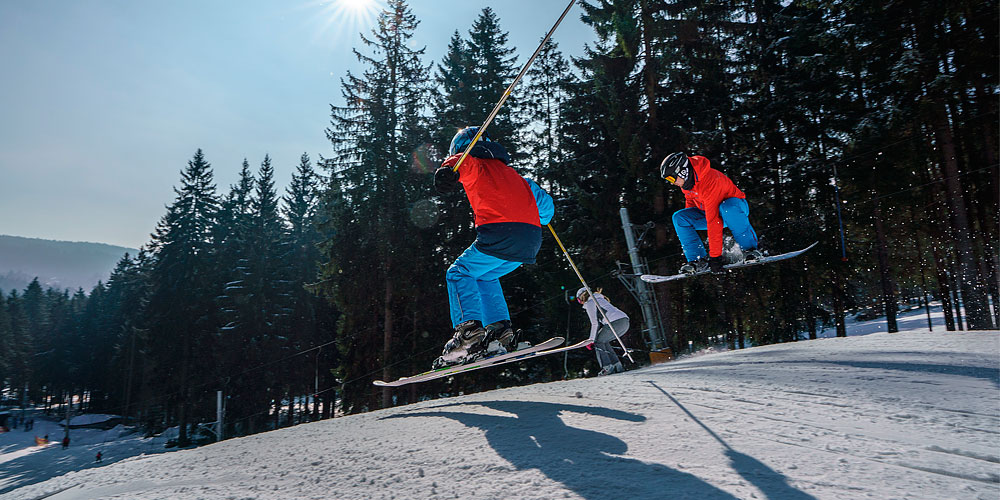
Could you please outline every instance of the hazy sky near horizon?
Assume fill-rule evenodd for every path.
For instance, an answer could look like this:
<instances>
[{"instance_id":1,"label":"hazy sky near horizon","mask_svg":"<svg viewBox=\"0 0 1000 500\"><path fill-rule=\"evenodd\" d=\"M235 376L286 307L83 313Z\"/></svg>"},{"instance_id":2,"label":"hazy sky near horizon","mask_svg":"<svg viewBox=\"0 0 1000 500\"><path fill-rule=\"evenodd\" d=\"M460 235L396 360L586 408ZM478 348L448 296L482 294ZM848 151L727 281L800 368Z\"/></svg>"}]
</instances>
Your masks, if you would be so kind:
<instances>
[{"instance_id":1,"label":"hazy sky near horizon","mask_svg":"<svg viewBox=\"0 0 1000 500\"><path fill-rule=\"evenodd\" d=\"M73 241L92 241L136 248L144 244L174 197L181 171L199 147L213 167L218 192L226 192L236 180L244 157L256 172L266 153L271 156L278 192L282 195L303 152L315 160L331 151L323 131L329 124L329 104L342 104L340 79L350 70L357 75L362 69L351 49L361 45L358 32L369 32L376 16L351 9L350 4L385 4L371 0L249 0L233 1L36 0L0 2L0 234ZM440 62L453 31L466 34L483 7L492 7L517 54L520 67L569 2L550 0L509 0L504 2L441 0L409 0L410 8L420 22L414 37L414 47L426 47L425 63ZM565 55L578 55L596 36L580 20L581 8L575 5L554 36ZM470 123L480 123L486 117L470 117Z\"/></svg>"}]
</instances>

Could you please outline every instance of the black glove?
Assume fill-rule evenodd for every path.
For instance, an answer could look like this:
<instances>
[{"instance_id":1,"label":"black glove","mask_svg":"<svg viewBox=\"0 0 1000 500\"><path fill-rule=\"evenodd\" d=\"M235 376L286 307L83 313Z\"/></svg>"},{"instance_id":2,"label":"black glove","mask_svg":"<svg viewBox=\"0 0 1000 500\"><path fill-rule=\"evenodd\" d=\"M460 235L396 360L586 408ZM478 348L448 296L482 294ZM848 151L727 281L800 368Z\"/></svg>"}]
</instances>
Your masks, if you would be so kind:
<instances>
[{"instance_id":1,"label":"black glove","mask_svg":"<svg viewBox=\"0 0 1000 500\"><path fill-rule=\"evenodd\" d=\"M434 178L434 185L437 192L443 194L456 191L460 188L459 179L459 173L446 166L441 166L436 170Z\"/></svg>"},{"instance_id":2,"label":"black glove","mask_svg":"<svg viewBox=\"0 0 1000 500\"><path fill-rule=\"evenodd\" d=\"M725 272L724 266L725 262L723 256L717 257L711 257L708 259L710 272L713 274L724 274Z\"/></svg>"}]
</instances>

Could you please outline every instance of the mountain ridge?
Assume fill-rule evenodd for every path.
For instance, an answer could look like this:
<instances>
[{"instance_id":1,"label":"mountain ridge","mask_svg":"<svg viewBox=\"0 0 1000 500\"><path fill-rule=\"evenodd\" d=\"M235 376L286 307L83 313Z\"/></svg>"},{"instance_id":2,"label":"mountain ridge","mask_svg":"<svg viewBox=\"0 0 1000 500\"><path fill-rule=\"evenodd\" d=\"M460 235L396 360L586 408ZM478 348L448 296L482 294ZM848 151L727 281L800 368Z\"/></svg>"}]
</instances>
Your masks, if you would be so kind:
<instances>
[{"instance_id":1,"label":"mountain ridge","mask_svg":"<svg viewBox=\"0 0 1000 500\"><path fill-rule=\"evenodd\" d=\"M75 290L79 288L89 290L100 281L106 281L117 263L126 253L134 256L139 250L98 242L62 241L0 234L0 290L7 292L24 288L36 277L44 288L66 289Z\"/></svg>"}]
</instances>

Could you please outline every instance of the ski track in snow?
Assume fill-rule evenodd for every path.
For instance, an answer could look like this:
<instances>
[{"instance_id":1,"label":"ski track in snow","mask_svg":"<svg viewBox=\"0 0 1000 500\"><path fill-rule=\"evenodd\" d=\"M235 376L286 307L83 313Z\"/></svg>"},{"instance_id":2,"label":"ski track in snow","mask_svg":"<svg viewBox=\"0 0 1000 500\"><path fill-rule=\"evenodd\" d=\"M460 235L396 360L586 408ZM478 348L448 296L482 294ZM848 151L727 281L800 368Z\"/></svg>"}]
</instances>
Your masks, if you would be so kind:
<instances>
[{"instance_id":1,"label":"ski track in snow","mask_svg":"<svg viewBox=\"0 0 1000 500\"><path fill-rule=\"evenodd\" d=\"M5 493L0 499L364 499L480 498L485 499L990 499L1000 499L1000 332L929 332L924 330L797 342L692 357L611 376L531 385L443 399L296 426L188 450L127 458L112 464L67 473ZM31 454L57 460L64 451L52 446ZM0 489L9 464L29 459L23 456L0 464Z\"/></svg>"}]
</instances>

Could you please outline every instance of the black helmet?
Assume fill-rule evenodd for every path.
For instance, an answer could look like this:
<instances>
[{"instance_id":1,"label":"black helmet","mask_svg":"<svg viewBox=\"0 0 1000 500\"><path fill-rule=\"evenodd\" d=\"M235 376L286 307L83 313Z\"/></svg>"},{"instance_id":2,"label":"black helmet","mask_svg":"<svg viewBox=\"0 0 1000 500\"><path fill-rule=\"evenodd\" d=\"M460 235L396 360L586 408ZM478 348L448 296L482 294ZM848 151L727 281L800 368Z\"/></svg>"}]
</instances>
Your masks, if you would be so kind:
<instances>
[{"instance_id":1,"label":"black helmet","mask_svg":"<svg viewBox=\"0 0 1000 500\"><path fill-rule=\"evenodd\" d=\"M675 182L677 178L683 178L687 180L693 179L690 174L691 164L686 154L682 152L675 152L665 157L660 166L660 174L662 178L671 183Z\"/></svg>"}]
</instances>

